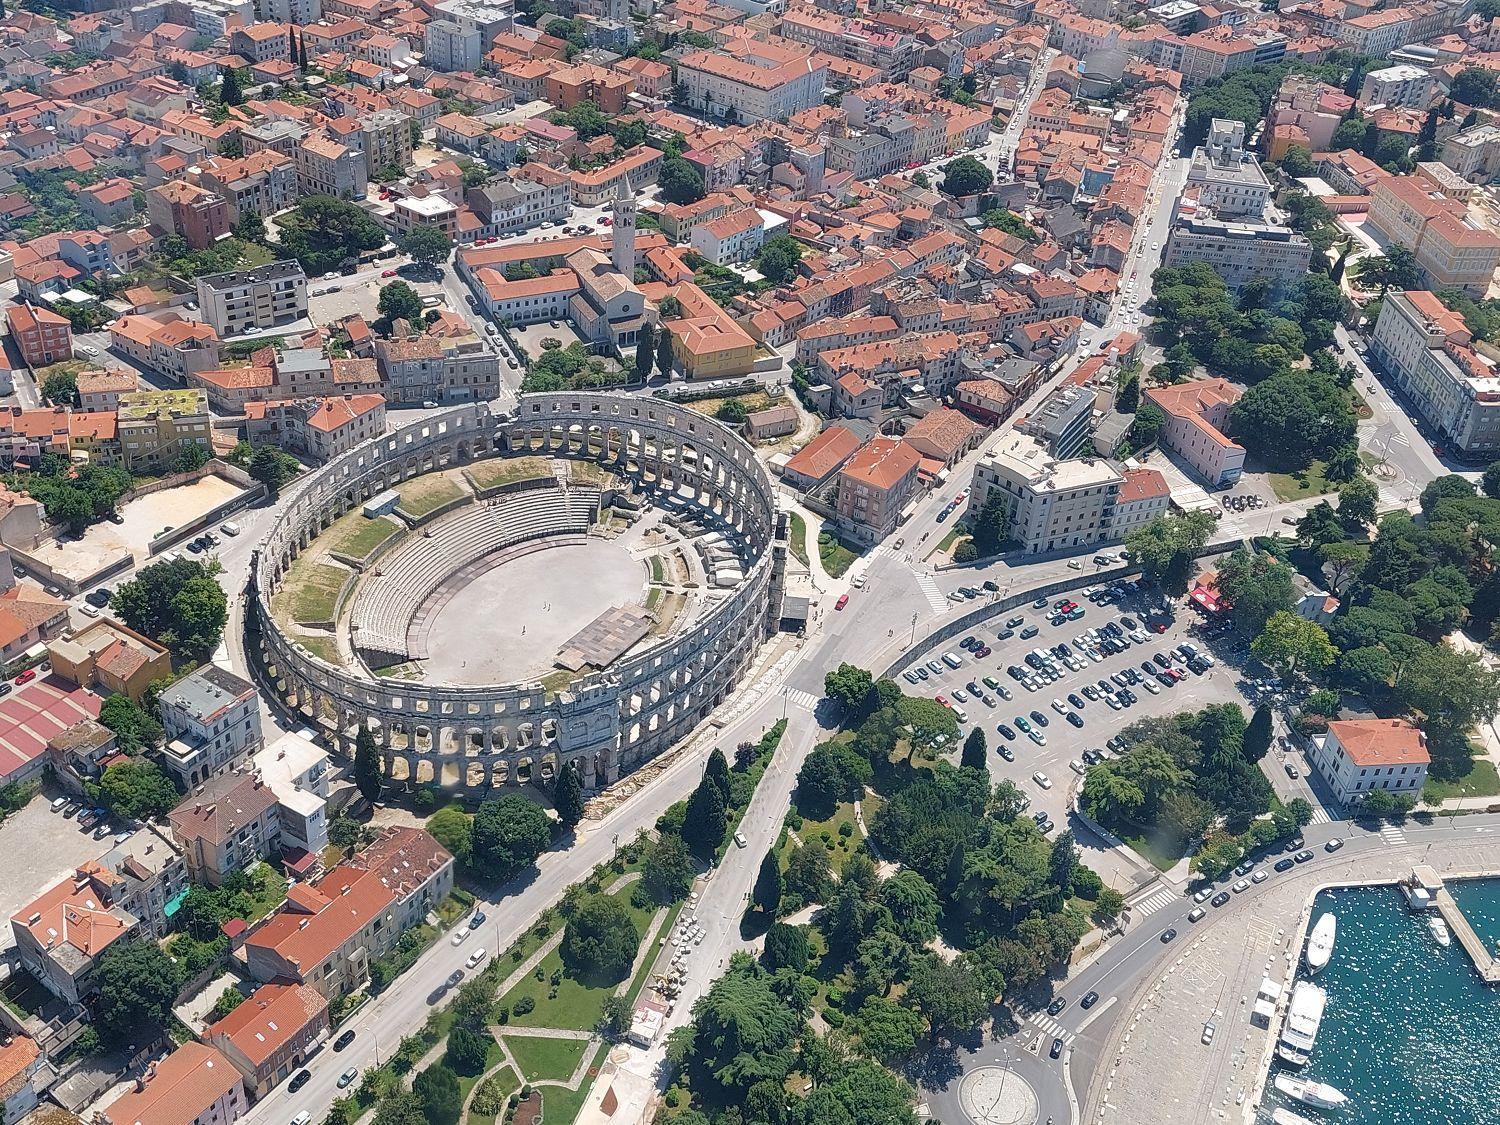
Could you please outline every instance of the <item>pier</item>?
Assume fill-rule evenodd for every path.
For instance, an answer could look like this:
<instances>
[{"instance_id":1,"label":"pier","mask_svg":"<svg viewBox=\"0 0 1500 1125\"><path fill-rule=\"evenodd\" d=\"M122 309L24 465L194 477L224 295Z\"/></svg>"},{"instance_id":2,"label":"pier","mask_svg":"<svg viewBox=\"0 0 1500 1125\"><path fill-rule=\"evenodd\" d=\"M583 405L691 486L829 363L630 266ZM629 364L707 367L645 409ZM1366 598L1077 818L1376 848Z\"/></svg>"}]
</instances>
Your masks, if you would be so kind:
<instances>
[{"instance_id":1,"label":"pier","mask_svg":"<svg viewBox=\"0 0 1500 1125\"><path fill-rule=\"evenodd\" d=\"M1488 984L1500 984L1500 962L1486 947L1465 916L1439 876L1431 868L1423 866L1413 870L1413 882L1430 890L1432 903L1446 923L1455 937L1469 955L1481 979Z\"/></svg>"}]
</instances>

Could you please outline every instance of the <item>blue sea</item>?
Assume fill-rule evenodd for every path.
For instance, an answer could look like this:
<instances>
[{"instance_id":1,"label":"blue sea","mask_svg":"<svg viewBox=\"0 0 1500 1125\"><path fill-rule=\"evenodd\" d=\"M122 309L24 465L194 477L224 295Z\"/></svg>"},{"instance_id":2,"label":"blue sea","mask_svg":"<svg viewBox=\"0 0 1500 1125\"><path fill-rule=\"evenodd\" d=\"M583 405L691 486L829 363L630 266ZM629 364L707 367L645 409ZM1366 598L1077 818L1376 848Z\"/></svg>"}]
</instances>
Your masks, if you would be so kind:
<instances>
[{"instance_id":1,"label":"blue sea","mask_svg":"<svg viewBox=\"0 0 1500 1125\"><path fill-rule=\"evenodd\" d=\"M1342 1111L1322 1111L1286 1100L1267 1080L1266 1106L1285 1105L1313 1120L1375 1125L1500 1125L1500 991L1482 983L1456 939L1446 950L1431 939L1425 917L1409 913L1397 888L1332 889L1317 896L1312 921L1331 909L1339 919L1333 959L1316 980L1328 992L1328 1002L1312 1060L1296 1074L1333 1084L1351 1099ZM1500 935L1500 880L1448 884L1478 933L1492 944ZM1283 1070L1279 1061L1272 1066L1272 1078Z\"/></svg>"}]
</instances>

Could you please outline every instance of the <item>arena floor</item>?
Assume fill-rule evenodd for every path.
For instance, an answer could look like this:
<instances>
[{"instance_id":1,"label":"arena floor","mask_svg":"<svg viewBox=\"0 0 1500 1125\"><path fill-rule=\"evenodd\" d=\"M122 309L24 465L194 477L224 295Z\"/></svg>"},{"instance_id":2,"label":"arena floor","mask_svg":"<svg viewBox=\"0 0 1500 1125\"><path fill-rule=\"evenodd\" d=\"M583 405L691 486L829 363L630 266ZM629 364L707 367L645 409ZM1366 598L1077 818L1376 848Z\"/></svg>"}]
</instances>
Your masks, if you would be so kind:
<instances>
[{"instance_id":1,"label":"arena floor","mask_svg":"<svg viewBox=\"0 0 1500 1125\"><path fill-rule=\"evenodd\" d=\"M642 602L648 575L646 562L630 554L631 535L612 540L589 538L586 542L540 550L497 566L454 594L433 620L429 636L429 658L423 663L423 679L429 682L481 685L542 678L553 672L553 660L566 641L610 607Z\"/></svg>"}]
</instances>

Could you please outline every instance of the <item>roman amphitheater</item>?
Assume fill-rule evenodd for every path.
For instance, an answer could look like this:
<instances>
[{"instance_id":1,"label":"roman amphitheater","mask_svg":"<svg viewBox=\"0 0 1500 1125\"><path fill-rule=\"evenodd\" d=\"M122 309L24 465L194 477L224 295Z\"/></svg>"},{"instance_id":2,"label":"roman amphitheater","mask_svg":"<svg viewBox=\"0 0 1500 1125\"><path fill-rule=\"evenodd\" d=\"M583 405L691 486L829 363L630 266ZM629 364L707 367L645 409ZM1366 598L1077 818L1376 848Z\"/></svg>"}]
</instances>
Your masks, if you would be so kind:
<instances>
[{"instance_id":1,"label":"roman amphitheater","mask_svg":"<svg viewBox=\"0 0 1500 1125\"><path fill-rule=\"evenodd\" d=\"M522 396L513 413L467 404L349 450L309 476L255 552L248 628L268 678L288 706L348 751L361 724L372 730L392 780L475 791L550 780L564 761L576 764L588 789L607 785L684 737L730 694L779 618L785 541L771 481L750 447L718 422L666 401L599 393L565 392Z\"/></svg>"}]
</instances>

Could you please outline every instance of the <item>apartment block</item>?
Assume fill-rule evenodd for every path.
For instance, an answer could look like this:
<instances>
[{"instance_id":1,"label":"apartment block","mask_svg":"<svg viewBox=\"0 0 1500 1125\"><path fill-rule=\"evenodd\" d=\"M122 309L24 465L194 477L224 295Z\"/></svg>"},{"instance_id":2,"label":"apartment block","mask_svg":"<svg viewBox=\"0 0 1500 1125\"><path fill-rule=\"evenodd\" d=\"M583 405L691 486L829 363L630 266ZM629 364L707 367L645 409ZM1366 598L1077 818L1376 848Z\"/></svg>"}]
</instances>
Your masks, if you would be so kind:
<instances>
[{"instance_id":1,"label":"apartment block","mask_svg":"<svg viewBox=\"0 0 1500 1125\"><path fill-rule=\"evenodd\" d=\"M78 1003L94 991L93 973L99 957L111 944L141 932L139 920L119 903L116 895L121 888L110 870L91 860L11 916L11 927L19 962L48 992L69 1003Z\"/></svg>"},{"instance_id":2,"label":"apartment block","mask_svg":"<svg viewBox=\"0 0 1500 1125\"><path fill-rule=\"evenodd\" d=\"M472 72L477 69L483 54L480 34L476 27L465 28L450 20L438 19L429 22L425 28L423 64L434 69L445 72Z\"/></svg>"},{"instance_id":3,"label":"apartment block","mask_svg":"<svg viewBox=\"0 0 1500 1125\"><path fill-rule=\"evenodd\" d=\"M1347 804L1361 800L1377 789L1397 795L1420 799L1430 763L1425 734L1404 719L1332 720L1322 740L1315 738L1309 756L1310 762L1328 784L1339 802Z\"/></svg>"},{"instance_id":4,"label":"apartment block","mask_svg":"<svg viewBox=\"0 0 1500 1125\"><path fill-rule=\"evenodd\" d=\"M917 493L921 454L911 445L898 438L876 437L865 444L838 470L836 495L837 523L840 533L854 542L868 546L880 542L895 529L904 510Z\"/></svg>"},{"instance_id":5,"label":"apartment block","mask_svg":"<svg viewBox=\"0 0 1500 1125\"><path fill-rule=\"evenodd\" d=\"M1472 347L1472 337L1460 316L1448 308L1432 292L1387 293L1371 341L1370 356L1384 367L1427 420L1460 456L1493 459L1500 446L1500 377L1493 366Z\"/></svg>"},{"instance_id":6,"label":"apartment block","mask_svg":"<svg viewBox=\"0 0 1500 1125\"><path fill-rule=\"evenodd\" d=\"M324 194L346 199L362 199L368 189L369 173L362 149L335 140L325 135L308 136L294 149L299 187L303 195Z\"/></svg>"},{"instance_id":7,"label":"apartment block","mask_svg":"<svg viewBox=\"0 0 1500 1125\"><path fill-rule=\"evenodd\" d=\"M222 339L254 331L273 328L305 317L308 311L307 280L300 264L293 260L282 260L252 269L201 276L196 280L197 296L204 321L215 329Z\"/></svg>"},{"instance_id":8,"label":"apartment block","mask_svg":"<svg viewBox=\"0 0 1500 1125\"><path fill-rule=\"evenodd\" d=\"M1470 183L1481 184L1494 182L1500 175L1500 126L1486 123L1475 125L1446 139L1439 151L1439 160Z\"/></svg>"},{"instance_id":9,"label":"apartment block","mask_svg":"<svg viewBox=\"0 0 1500 1125\"><path fill-rule=\"evenodd\" d=\"M207 1027L203 1037L237 1069L251 1095L259 1100L301 1067L330 1031L327 1000L316 990L302 983L265 983L227 1015Z\"/></svg>"},{"instance_id":10,"label":"apartment block","mask_svg":"<svg viewBox=\"0 0 1500 1125\"><path fill-rule=\"evenodd\" d=\"M1373 186L1369 222L1380 235L1411 250L1422 272L1424 283L1434 289L1459 288L1476 298L1484 297L1500 263L1500 238L1469 217L1467 206L1437 189L1426 176L1384 176Z\"/></svg>"},{"instance_id":11,"label":"apartment block","mask_svg":"<svg viewBox=\"0 0 1500 1125\"><path fill-rule=\"evenodd\" d=\"M1235 223L1181 216L1173 226L1168 238L1163 264L1169 267L1179 267L1198 260L1209 264L1221 275L1230 288L1237 289L1253 280L1265 279L1275 283L1292 284L1307 273L1312 251L1311 245L1305 237L1288 227L1256 223Z\"/></svg>"},{"instance_id":12,"label":"apartment block","mask_svg":"<svg viewBox=\"0 0 1500 1125\"><path fill-rule=\"evenodd\" d=\"M215 776L195 788L167 817L174 839L182 850L192 881L217 886L232 873L243 870L257 860L276 857L281 841L278 803L273 791L256 774L242 769Z\"/></svg>"},{"instance_id":13,"label":"apartment block","mask_svg":"<svg viewBox=\"0 0 1500 1125\"><path fill-rule=\"evenodd\" d=\"M27 302L9 306L6 313L9 332L25 364L33 369L72 359L72 329L69 320L48 309Z\"/></svg>"},{"instance_id":14,"label":"apartment block","mask_svg":"<svg viewBox=\"0 0 1500 1125\"><path fill-rule=\"evenodd\" d=\"M189 1040L149 1068L136 1089L127 1092L98 1114L99 1125L232 1125L249 1112L249 1102L240 1073L225 1056L212 1046Z\"/></svg>"},{"instance_id":15,"label":"apartment block","mask_svg":"<svg viewBox=\"0 0 1500 1125\"><path fill-rule=\"evenodd\" d=\"M565 222L571 214L571 194L566 176L537 166L534 179L524 177L533 168L529 165L521 177L510 179L497 179L468 189L465 194L465 204L484 224L475 234L481 237L492 237L511 232L531 229L545 222Z\"/></svg>"},{"instance_id":16,"label":"apartment block","mask_svg":"<svg viewBox=\"0 0 1500 1125\"><path fill-rule=\"evenodd\" d=\"M245 403L245 437L254 445L269 443L321 464L385 431L385 397L374 393L287 400L277 400Z\"/></svg>"},{"instance_id":17,"label":"apartment block","mask_svg":"<svg viewBox=\"0 0 1500 1125\"><path fill-rule=\"evenodd\" d=\"M218 239L228 234L232 221L228 205L218 194L184 180L175 180L146 190L147 213L152 227L166 234L180 235L192 249L205 249Z\"/></svg>"},{"instance_id":18,"label":"apartment block","mask_svg":"<svg viewBox=\"0 0 1500 1125\"><path fill-rule=\"evenodd\" d=\"M206 395L196 388L160 391L132 391L119 396L117 411L117 435L125 468L137 473L156 474L170 469L174 458L189 446L195 446L212 455L211 422Z\"/></svg>"},{"instance_id":19,"label":"apartment block","mask_svg":"<svg viewBox=\"0 0 1500 1125\"><path fill-rule=\"evenodd\" d=\"M1269 182L1254 155L1246 152L1244 145L1245 129L1243 121L1214 119L1205 144L1193 150L1186 186L1199 189L1199 203L1210 207L1218 217L1258 220L1263 217L1270 194Z\"/></svg>"},{"instance_id":20,"label":"apartment block","mask_svg":"<svg viewBox=\"0 0 1500 1125\"><path fill-rule=\"evenodd\" d=\"M985 454L975 470L968 509L971 522L982 512L992 493L998 491L1005 500L1007 536L1031 554L1088 547L1120 539L1112 520L1123 482L1123 476L1102 459L1059 460L1052 456L1041 439L1012 431L1003 435Z\"/></svg>"},{"instance_id":21,"label":"apartment block","mask_svg":"<svg viewBox=\"0 0 1500 1125\"><path fill-rule=\"evenodd\" d=\"M1399 64L1365 73L1358 99L1360 106L1383 105L1390 108L1407 108L1424 112L1433 101L1438 89L1436 81L1428 70L1408 64Z\"/></svg>"},{"instance_id":22,"label":"apartment block","mask_svg":"<svg viewBox=\"0 0 1500 1125\"><path fill-rule=\"evenodd\" d=\"M752 40L736 40L733 48L722 51L693 51L678 62L678 82L691 106L709 115L746 124L785 117L821 103L829 69L809 48L785 46Z\"/></svg>"},{"instance_id":23,"label":"apartment block","mask_svg":"<svg viewBox=\"0 0 1500 1125\"><path fill-rule=\"evenodd\" d=\"M175 683L161 694L160 713L167 740L163 753L166 767L187 790L214 776L239 765L258 750L263 742L258 696L252 684L224 669L210 663Z\"/></svg>"}]
</instances>

